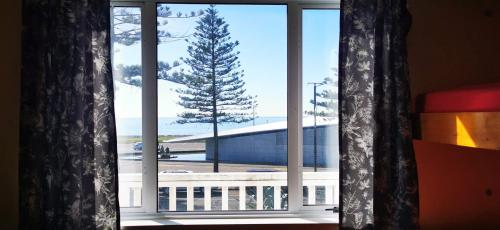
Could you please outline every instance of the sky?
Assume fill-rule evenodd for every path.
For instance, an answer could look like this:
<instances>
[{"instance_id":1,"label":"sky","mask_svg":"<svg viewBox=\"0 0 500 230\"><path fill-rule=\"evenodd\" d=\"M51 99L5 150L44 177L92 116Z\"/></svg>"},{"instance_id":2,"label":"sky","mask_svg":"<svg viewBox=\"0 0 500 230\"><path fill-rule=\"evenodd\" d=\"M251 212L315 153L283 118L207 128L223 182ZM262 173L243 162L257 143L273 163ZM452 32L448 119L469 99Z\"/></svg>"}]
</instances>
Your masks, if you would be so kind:
<instances>
[{"instance_id":1,"label":"sky","mask_svg":"<svg viewBox=\"0 0 500 230\"><path fill-rule=\"evenodd\" d=\"M272 116L286 116L287 36L286 14L287 10L285 5L216 5L218 12L229 25L229 31L233 40L237 40L241 44L234 49L240 52L239 57L244 74L245 87L249 95L258 95L258 106L256 110L259 117ZM303 101L305 110L313 110L309 101L313 95L312 86L307 82L320 82L326 77L334 77L332 69L337 67L337 61L339 29L339 10L303 10ZM115 108L117 117L141 117L141 88L115 82ZM174 117L184 109L177 104L178 96L175 91L180 85L159 79L158 84L158 117ZM160 43L158 47L158 60L171 63L181 57L187 57L187 43L181 39L175 41ZM114 43L114 50L113 65L120 65L140 64L141 60L140 44L125 46ZM158 27L176 35L188 35L193 33L197 18L168 19L168 24ZM174 14L178 12L185 13L206 9L209 5L199 4L167 4ZM186 71L189 66L182 66Z\"/></svg>"}]
</instances>

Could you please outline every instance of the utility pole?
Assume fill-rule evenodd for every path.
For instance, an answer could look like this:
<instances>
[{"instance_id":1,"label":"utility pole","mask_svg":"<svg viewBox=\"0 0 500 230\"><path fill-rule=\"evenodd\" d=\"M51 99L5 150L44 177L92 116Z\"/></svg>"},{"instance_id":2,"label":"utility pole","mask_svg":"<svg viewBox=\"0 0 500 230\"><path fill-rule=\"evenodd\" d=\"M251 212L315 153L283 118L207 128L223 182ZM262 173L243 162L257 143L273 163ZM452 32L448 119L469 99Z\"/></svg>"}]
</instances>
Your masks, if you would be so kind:
<instances>
[{"instance_id":1,"label":"utility pole","mask_svg":"<svg viewBox=\"0 0 500 230\"><path fill-rule=\"evenodd\" d=\"M253 118L252 116L253 126L255 126L256 112L255 110L258 105L256 100L257 96L256 94L252 99L252 112Z\"/></svg>"},{"instance_id":2,"label":"utility pole","mask_svg":"<svg viewBox=\"0 0 500 230\"><path fill-rule=\"evenodd\" d=\"M317 99L316 101L317 93L317 87L322 85L326 83L323 82L312 82L307 84L312 84L314 88L313 103L313 110L314 124L314 128L313 145L314 165L314 172L317 172L317 124L316 120L317 108Z\"/></svg>"}]
</instances>

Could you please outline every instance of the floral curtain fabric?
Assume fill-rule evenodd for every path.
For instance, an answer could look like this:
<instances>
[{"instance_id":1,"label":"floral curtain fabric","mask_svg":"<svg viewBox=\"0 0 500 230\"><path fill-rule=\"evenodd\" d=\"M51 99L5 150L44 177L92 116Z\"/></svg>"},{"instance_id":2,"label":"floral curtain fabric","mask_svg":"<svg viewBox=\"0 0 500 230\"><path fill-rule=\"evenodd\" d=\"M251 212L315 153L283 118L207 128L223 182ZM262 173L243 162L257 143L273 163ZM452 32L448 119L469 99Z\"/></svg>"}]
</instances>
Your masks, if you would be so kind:
<instances>
[{"instance_id":1,"label":"floral curtain fabric","mask_svg":"<svg viewBox=\"0 0 500 230\"><path fill-rule=\"evenodd\" d=\"M113 86L110 61L110 33L109 0L80 0L76 1L54 0L23 0L22 83L20 175L20 229L119 229L119 208L117 196L117 156L115 126L113 104Z\"/></svg>"},{"instance_id":2,"label":"floral curtain fabric","mask_svg":"<svg viewBox=\"0 0 500 230\"><path fill-rule=\"evenodd\" d=\"M406 36L409 29L411 19L404 0L343 0L341 6L341 35L339 64L340 68L341 144L341 226L346 229L418 229L418 191L416 165L413 149L410 122L410 99L406 45Z\"/></svg>"}]
</instances>

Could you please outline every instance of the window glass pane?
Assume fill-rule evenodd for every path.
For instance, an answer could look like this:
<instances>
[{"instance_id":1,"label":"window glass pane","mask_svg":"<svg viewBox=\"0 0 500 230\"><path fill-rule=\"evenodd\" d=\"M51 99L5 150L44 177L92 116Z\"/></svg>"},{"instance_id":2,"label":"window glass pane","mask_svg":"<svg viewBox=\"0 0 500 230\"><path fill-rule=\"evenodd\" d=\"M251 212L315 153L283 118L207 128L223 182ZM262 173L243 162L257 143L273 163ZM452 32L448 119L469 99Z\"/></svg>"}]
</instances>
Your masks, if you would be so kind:
<instances>
[{"instance_id":1,"label":"window glass pane","mask_svg":"<svg viewBox=\"0 0 500 230\"><path fill-rule=\"evenodd\" d=\"M286 29L287 10L285 5L191 4L157 4L158 64L158 177L159 191L173 183L180 187L199 186L204 187L203 202L192 202L197 208L190 208L193 193L187 193L187 211L201 208L205 211L223 210L277 210L286 209L286 190L282 190L280 186L287 186L287 109L286 104L287 52ZM161 208L167 206L159 202L160 211L180 211ZM273 204L276 199L281 204ZM281 198L274 199L275 194Z\"/></svg>"},{"instance_id":2,"label":"window glass pane","mask_svg":"<svg viewBox=\"0 0 500 230\"><path fill-rule=\"evenodd\" d=\"M304 205L327 205L338 204L338 175L339 163L338 140L338 69L339 17L339 10L329 9L303 9L302 14L302 28L303 98L303 182L304 190L303 196Z\"/></svg>"},{"instance_id":3,"label":"window glass pane","mask_svg":"<svg viewBox=\"0 0 500 230\"><path fill-rule=\"evenodd\" d=\"M142 88L141 49L141 8L135 7L112 7L112 59L115 103L115 110L118 150L119 194L119 202L121 207L142 207L142 104L141 99Z\"/></svg>"}]
</instances>

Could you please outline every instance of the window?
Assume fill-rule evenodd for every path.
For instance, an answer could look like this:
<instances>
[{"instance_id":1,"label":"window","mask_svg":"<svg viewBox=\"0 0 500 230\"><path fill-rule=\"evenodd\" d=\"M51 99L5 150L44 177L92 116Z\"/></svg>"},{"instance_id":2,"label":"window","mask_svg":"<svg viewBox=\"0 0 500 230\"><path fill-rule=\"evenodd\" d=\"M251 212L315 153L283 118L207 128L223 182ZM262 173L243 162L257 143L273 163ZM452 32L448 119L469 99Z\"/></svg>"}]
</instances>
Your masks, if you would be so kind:
<instances>
[{"instance_id":1,"label":"window","mask_svg":"<svg viewBox=\"0 0 500 230\"><path fill-rule=\"evenodd\" d=\"M338 204L338 129L336 75L339 19L338 2L308 4L279 2L271 4L248 3L214 4L159 1L112 2L112 45L119 160L120 205L123 212L135 212L175 214L259 213L296 213L306 210L324 211Z\"/></svg>"},{"instance_id":2,"label":"window","mask_svg":"<svg viewBox=\"0 0 500 230\"><path fill-rule=\"evenodd\" d=\"M286 204L286 200L274 199L274 192L280 197L282 186L286 186L287 146L283 141L286 137L286 87L287 77L286 36L286 5L195 4L181 4L159 3L157 7L157 35L159 42L157 48L158 65L157 95L158 107L158 145L161 152L158 156L158 184L160 190L170 190L168 198L160 192L160 211L210 211L281 210L281 204L274 208L274 202ZM272 183L267 182L270 172L276 177ZM208 199L195 199L194 191L198 191L199 197ZM169 205L161 204L168 199Z\"/></svg>"},{"instance_id":3,"label":"window","mask_svg":"<svg viewBox=\"0 0 500 230\"><path fill-rule=\"evenodd\" d=\"M308 9L302 9L302 54L303 102L303 179L303 204L308 206L315 205L331 205L338 204L338 187L339 155L338 142L339 138L338 113L338 67L339 22L340 16L339 10L333 9Z\"/></svg>"},{"instance_id":4,"label":"window","mask_svg":"<svg viewBox=\"0 0 500 230\"><path fill-rule=\"evenodd\" d=\"M119 191L119 202L121 207L126 208L138 208L142 206L142 178L141 174L142 168L142 109L142 70L141 47L142 42L141 33L141 17L142 12L140 7L114 7L112 10L112 40L113 38L112 47L113 53L112 58L115 95L115 110L118 152L118 170L120 174Z\"/></svg>"}]
</instances>

